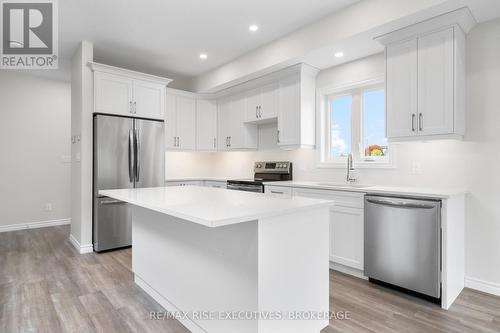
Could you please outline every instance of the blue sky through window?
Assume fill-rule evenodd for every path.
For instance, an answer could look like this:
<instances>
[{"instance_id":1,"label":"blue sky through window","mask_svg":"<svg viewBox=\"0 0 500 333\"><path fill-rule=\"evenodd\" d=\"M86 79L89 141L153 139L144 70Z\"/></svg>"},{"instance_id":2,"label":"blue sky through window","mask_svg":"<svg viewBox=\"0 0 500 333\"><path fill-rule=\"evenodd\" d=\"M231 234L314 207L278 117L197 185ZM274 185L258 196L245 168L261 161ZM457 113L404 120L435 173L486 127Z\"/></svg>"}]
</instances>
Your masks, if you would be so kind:
<instances>
[{"instance_id":1,"label":"blue sky through window","mask_svg":"<svg viewBox=\"0 0 500 333\"><path fill-rule=\"evenodd\" d=\"M387 141L385 137L385 109L384 102L385 104L384 90L373 90L364 92L364 142L365 148L374 145L378 145L383 147L387 146Z\"/></svg>"},{"instance_id":2,"label":"blue sky through window","mask_svg":"<svg viewBox=\"0 0 500 333\"><path fill-rule=\"evenodd\" d=\"M351 143L352 139L352 95L333 98L331 112L331 153L333 158L336 158L346 156L352 151Z\"/></svg>"}]
</instances>

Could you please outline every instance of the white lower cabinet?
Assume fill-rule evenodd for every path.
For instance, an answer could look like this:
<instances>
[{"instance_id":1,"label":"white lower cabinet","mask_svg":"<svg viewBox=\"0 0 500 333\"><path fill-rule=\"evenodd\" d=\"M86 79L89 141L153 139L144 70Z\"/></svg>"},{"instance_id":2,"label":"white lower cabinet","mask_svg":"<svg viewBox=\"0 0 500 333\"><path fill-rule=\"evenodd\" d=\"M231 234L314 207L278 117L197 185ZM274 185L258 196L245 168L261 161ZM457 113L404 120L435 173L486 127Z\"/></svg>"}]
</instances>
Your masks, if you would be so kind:
<instances>
[{"instance_id":1,"label":"white lower cabinet","mask_svg":"<svg viewBox=\"0 0 500 333\"><path fill-rule=\"evenodd\" d=\"M167 181L165 184L165 186L203 186L204 184L203 180L196 180L194 181Z\"/></svg>"},{"instance_id":2,"label":"white lower cabinet","mask_svg":"<svg viewBox=\"0 0 500 333\"><path fill-rule=\"evenodd\" d=\"M363 243L364 223L364 211L361 209L333 206L330 211L330 261L361 270L363 270L363 261L364 247Z\"/></svg>"},{"instance_id":3,"label":"white lower cabinet","mask_svg":"<svg viewBox=\"0 0 500 333\"><path fill-rule=\"evenodd\" d=\"M299 188L293 188L293 196L297 196L329 200L333 200L335 203L330 210L330 260L331 262L359 270L363 271L364 239L364 211L363 206L364 194L355 192L334 191Z\"/></svg>"},{"instance_id":4,"label":"white lower cabinet","mask_svg":"<svg viewBox=\"0 0 500 333\"><path fill-rule=\"evenodd\" d=\"M199 179L201 180L173 181L166 181L165 186L200 186L218 188L226 188L226 184L227 185L225 181L211 180L205 180Z\"/></svg>"},{"instance_id":5,"label":"white lower cabinet","mask_svg":"<svg viewBox=\"0 0 500 333\"><path fill-rule=\"evenodd\" d=\"M292 197L292 188L288 187L276 186L268 186L266 185L264 190L266 194L276 197L279 197L288 198Z\"/></svg>"}]
</instances>

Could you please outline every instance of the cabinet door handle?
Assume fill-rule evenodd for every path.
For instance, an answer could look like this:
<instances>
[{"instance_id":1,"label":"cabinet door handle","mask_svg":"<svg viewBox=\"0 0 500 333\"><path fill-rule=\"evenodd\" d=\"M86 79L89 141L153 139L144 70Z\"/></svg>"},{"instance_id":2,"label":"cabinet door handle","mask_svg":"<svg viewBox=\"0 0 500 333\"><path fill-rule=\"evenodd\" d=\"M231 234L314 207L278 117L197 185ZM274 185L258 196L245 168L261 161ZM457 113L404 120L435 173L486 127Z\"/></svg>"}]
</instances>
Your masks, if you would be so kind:
<instances>
[{"instance_id":1,"label":"cabinet door handle","mask_svg":"<svg viewBox=\"0 0 500 333\"><path fill-rule=\"evenodd\" d=\"M258 106L256 106L255 111L255 117L258 118Z\"/></svg>"},{"instance_id":2,"label":"cabinet door handle","mask_svg":"<svg viewBox=\"0 0 500 333\"><path fill-rule=\"evenodd\" d=\"M231 147L231 136L229 136L229 147Z\"/></svg>"},{"instance_id":3,"label":"cabinet door handle","mask_svg":"<svg viewBox=\"0 0 500 333\"><path fill-rule=\"evenodd\" d=\"M261 114L262 106L259 106L259 118L262 118L262 112Z\"/></svg>"},{"instance_id":4,"label":"cabinet door handle","mask_svg":"<svg viewBox=\"0 0 500 333\"><path fill-rule=\"evenodd\" d=\"M134 114L138 113L137 112L137 103L138 102L134 101Z\"/></svg>"},{"instance_id":5,"label":"cabinet door handle","mask_svg":"<svg viewBox=\"0 0 500 333\"><path fill-rule=\"evenodd\" d=\"M422 131L423 129L423 114L421 113L419 113L419 131Z\"/></svg>"},{"instance_id":6,"label":"cabinet door handle","mask_svg":"<svg viewBox=\"0 0 500 333\"><path fill-rule=\"evenodd\" d=\"M133 103L131 100L129 103L129 113L133 114Z\"/></svg>"},{"instance_id":7,"label":"cabinet door handle","mask_svg":"<svg viewBox=\"0 0 500 333\"><path fill-rule=\"evenodd\" d=\"M176 147L176 138L174 135L173 140L173 146Z\"/></svg>"},{"instance_id":8,"label":"cabinet door handle","mask_svg":"<svg viewBox=\"0 0 500 333\"><path fill-rule=\"evenodd\" d=\"M284 192L279 191L275 191L271 190L270 192L274 194L284 194Z\"/></svg>"},{"instance_id":9,"label":"cabinet door handle","mask_svg":"<svg viewBox=\"0 0 500 333\"><path fill-rule=\"evenodd\" d=\"M412 114L412 120L411 124L412 128L412 131L415 132L415 123L416 115L414 114Z\"/></svg>"},{"instance_id":10,"label":"cabinet door handle","mask_svg":"<svg viewBox=\"0 0 500 333\"><path fill-rule=\"evenodd\" d=\"M177 147L180 147L180 137L177 137Z\"/></svg>"},{"instance_id":11,"label":"cabinet door handle","mask_svg":"<svg viewBox=\"0 0 500 333\"><path fill-rule=\"evenodd\" d=\"M216 139L214 136L213 143L213 147L216 148Z\"/></svg>"},{"instance_id":12,"label":"cabinet door handle","mask_svg":"<svg viewBox=\"0 0 500 333\"><path fill-rule=\"evenodd\" d=\"M280 130L277 130L277 142L280 143Z\"/></svg>"}]
</instances>

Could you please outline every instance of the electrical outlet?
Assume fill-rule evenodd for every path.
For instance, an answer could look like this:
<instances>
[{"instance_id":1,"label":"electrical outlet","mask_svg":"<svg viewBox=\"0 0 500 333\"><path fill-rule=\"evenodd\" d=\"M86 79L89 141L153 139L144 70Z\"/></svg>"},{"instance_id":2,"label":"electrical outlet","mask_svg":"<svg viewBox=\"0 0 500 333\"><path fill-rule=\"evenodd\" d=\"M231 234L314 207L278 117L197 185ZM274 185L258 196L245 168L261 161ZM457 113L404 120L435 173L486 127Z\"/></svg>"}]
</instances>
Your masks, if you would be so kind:
<instances>
[{"instance_id":1,"label":"electrical outlet","mask_svg":"<svg viewBox=\"0 0 500 333\"><path fill-rule=\"evenodd\" d=\"M45 211L52 211L52 204L50 203L45 203Z\"/></svg>"},{"instance_id":2,"label":"electrical outlet","mask_svg":"<svg viewBox=\"0 0 500 333\"><path fill-rule=\"evenodd\" d=\"M71 162L71 155L62 155L61 158L61 163L66 164L70 164Z\"/></svg>"},{"instance_id":3,"label":"electrical outlet","mask_svg":"<svg viewBox=\"0 0 500 333\"><path fill-rule=\"evenodd\" d=\"M412 163L411 170L411 174L414 175L421 175L423 172L422 166L420 162L414 161Z\"/></svg>"}]
</instances>

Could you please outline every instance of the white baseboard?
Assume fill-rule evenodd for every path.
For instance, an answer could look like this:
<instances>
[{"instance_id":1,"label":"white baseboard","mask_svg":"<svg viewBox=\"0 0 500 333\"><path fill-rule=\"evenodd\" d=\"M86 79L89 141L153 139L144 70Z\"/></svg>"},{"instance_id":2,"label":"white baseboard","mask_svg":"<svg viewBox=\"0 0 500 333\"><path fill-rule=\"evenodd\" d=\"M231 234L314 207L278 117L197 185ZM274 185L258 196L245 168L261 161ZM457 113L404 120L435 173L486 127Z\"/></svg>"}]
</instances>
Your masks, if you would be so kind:
<instances>
[{"instance_id":1,"label":"white baseboard","mask_svg":"<svg viewBox=\"0 0 500 333\"><path fill-rule=\"evenodd\" d=\"M68 218L66 219L62 219L43 221L23 223L0 226L0 232L5 232L22 230L29 229L49 227L70 224L72 219Z\"/></svg>"},{"instance_id":2,"label":"white baseboard","mask_svg":"<svg viewBox=\"0 0 500 333\"><path fill-rule=\"evenodd\" d=\"M346 274L354 276L363 279L367 280L369 278L364 275L363 271L355 268L353 268L340 264L330 261L329 266L330 264L330 269Z\"/></svg>"},{"instance_id":3,"label":"white baseboard","mask_svg":"<svg viewBox=\"0 0 500 333\"><path fill-rule=\"evenodd\" d=\"M136 274L134 274L134 282L158 303L169 313L182 312L181 310L167 299L153 288L146 282ZM199 326L194 321L187 317L178 319L190 332L195 333L206 333L206 331Z\"/></svg>"},{"instance_id":4,"label":"white baseboard","mask_svg":"<svg viewBox=\"0 0 500 333\"><path fill-rule=\"evenodd\" d=\"M492 282L482 280L470 277L466 277L465 280L465 287L483 292L491 294L498 296L500 296L500 284Z\"/></svg>"},{"instance_id":5,"label":"white baseboard","mask_svg":"<svg viewBox=\"0 0 500 333\"><path fill-rule=\"evenodd\" d=\"M93 252L93 244L91 244L81 245L71 233L69 239L71 243L76 249L80 254L91 253Z\"/></svg>"}]
</instances>

